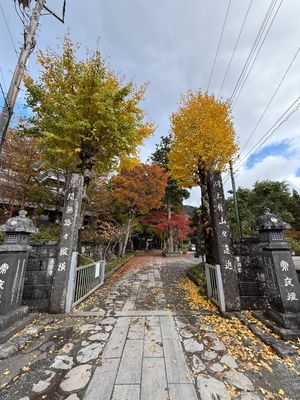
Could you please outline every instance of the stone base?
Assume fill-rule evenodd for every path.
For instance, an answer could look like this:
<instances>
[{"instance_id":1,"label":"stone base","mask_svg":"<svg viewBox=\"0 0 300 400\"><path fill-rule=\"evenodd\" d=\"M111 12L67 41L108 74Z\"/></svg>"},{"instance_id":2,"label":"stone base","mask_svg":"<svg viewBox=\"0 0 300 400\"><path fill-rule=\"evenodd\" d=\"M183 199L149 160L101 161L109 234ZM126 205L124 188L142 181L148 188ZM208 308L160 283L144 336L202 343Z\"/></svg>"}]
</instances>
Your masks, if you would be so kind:
<instances>
[{"instance_id":1,"label":"stone base","mask_svg":"<svg viewBox=\"0 0 300 400\"><path fill-rule=\"evenodd\" d=\"M300 313L294 314L296 313L286 313L284 314L278 311L271 308L266 310L266 314L268 317L279 325L286 329L294 329L299 330L300 328Z\"/></svg>"},{"instance_id":2,"label":"stone base","mask_svg":"<svg viewBox=\"0 0 300 400\"><path fill-rule=\"evenodd\" d=\"M29 323L32 317L28 317L28 307L22 306L12 312L8 315L0 316L0 343L4 343L7 340L13 335Z\"/></svg>"},{"instance_id":3,"label":"stone base","mask_svg":"<svg viewBox=\"0 0 300 400\"><path fill-rule=\"evenodd\" d=\"M260 311L257 311L253 313L254 317L261 321L264 324L275 333L279 335L282 339L287 340L293 340L299 338L300 338L300 329L298 328L286 328L276 321L274 321L274 318L271 318L269 312L268 313Z\"/></svg>"},{"instance_id":4,"label":"stone base","mask_svg":"<svg viewBox=\"0 0 300 400\"><path fill-rule=\"evenodd\" d=\"M240 296L241 309L244 310L265 310L266 308L267 302L267 298L262 296L261 297L255 296Z\"/></svg>"}]
</instances>

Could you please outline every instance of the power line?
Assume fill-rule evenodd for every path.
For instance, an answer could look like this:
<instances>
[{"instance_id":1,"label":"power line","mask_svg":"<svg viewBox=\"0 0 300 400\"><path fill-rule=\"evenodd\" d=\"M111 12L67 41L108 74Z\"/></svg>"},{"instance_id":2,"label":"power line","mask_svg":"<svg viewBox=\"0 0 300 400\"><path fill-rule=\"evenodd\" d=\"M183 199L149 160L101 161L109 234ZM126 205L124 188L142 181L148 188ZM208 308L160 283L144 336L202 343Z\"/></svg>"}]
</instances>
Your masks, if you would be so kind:
<instances>
[{"instance_id":1,"label":"power line","mask_svg":"<svg viewBox=\"0 0 300 400\"><path fill-rule=\"evenodd\" d=\"M235 104L239 97L242 91L250 73L256 61L262 47L271 28L275 19L282 4L284 0L281 0L281 1L275 13L267 30L263 39L252 63L246 75L242 84L239 89L237 94L234 100L233 105Z\"/></svg>"},{"instance_id":2,"label":"power line","mask_svg":"<svg viewBox=\"0 0 300 400\"><path fill-rule=\"evenodd\" d=\"M5 21L6 26L14 49L16 54L18 54L15 44L10 28L8 23L3 9L1 3L0 5L1 11L4 19Z\"/></svg>"},{"instance_id":3,"label":"power line","mask_svg":"<svg viewBox=\"0 0 300 400\"><path fill-rule=\"evenodd\" d=\"M215 55L213 64L207 88L206 92L207 90L208 92L210 85L211 81L215 67L217 58L218 56L224 32L228 16L230 7L231 5L231 0L229 0L228 6L227 8L225 17L222 28L221 33L218 44L216 53Z\"/></svg>"},{"instance_id":4,"label":"power line","mask_svg":"<svg viewBox=\"0 0 300 400\"><path fill-rule=\"evenodd\" d=\"M250 0L249 6L248 7L244 18L238 35L230 60L227 68L222 82L221 87L219 91L218 98L219 98L223 88L225 82L229 71L235 54L239 41L245 25L251 6L253 2L253 0Z\"/></svg>"},{"instance_id":5,"label":"power line","mask_svg":"<svg viewBox=\"0 0 300 400\"><path fill-rule=\"evenodd\" d=\"M247 69L250 62L255 53L257 47L259 43L263 33L269 20L275 6L278 0L271 0L271 2L259 30L251 49L249 54L243 67L232 94L231 97L232 100L234 98L239 88Z\"/></svg>"},{"instance_id":6,"label":"power line","mask_svg":"<svg viewBox=\"0 0 300 400\"><path fill-rule=\"evenodd\" d=\"M300 97L299 95L287 109L277 120L271 127L260 139L245 155L241 160L237 161L237 165L235 167L237 173L239 169L243 164L244 164L248 157L250 155L256 150L260 149L273 134L290 118L293 114L299 110L300 106ZM223 179L224 186L227 182L231 174L227 174Z\"/></svg>"},{"instance_id":7,"label":"power line","mask_svg":"<svg viewBox=\"0 0 300 400\"><path fill-rule=\"evenodd\" d=\"M246 160L249 154L250 155L255 149L256 151L259 145L259 149L275 132L278 128L282 126L282 124L288 120L290 116L296 112L299 109L300 105L300 95L277 120L272 126L260 139L243 157L238 163L237 167L235 168L239 168ZM290 111L293 107L295 108L291 111Z\"/></svg>"},{"instance_id":8,"label":"power line","mask_svg":"<svg viewBox=\"0 0 300 400\"><path fill-rule=\"evenodd\" d=\"M289 65L279 83L276 89L272 95L265 108L263 112L255 126L242 148L240 152L240 154L241 154L249 142L253 135L257 129L264 116L269 108L272 102L280 88L292 66L298 55L300 50L300 46L296 52Z\"/></svg>"}]
</instances>

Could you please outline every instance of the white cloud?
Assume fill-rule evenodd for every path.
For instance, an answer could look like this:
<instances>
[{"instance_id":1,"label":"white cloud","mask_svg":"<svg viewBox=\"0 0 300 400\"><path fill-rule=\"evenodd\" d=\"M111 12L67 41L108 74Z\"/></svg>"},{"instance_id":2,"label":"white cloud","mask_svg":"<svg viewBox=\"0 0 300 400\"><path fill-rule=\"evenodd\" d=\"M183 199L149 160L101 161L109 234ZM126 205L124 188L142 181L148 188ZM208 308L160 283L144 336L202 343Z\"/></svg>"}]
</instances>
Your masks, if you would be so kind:
<instances>
[{"instance_id":1,"label":"white cloud","mask_svg":"<svg viewBox=\"0 0 300 400\"><path fill-rule=\"evenodd\" d=\"M74 40L82 44L81 56L85 54L87 48L94 49L100 36L99 47L103 55L107 56L112 68L125 74L128 79L133 79L139 85L147 81L151 82L143 105L158 127L155 136L147 141L141 152L142 159L146 160L154 149L159 137L169 132L169 116L177 108L179 97L188 89L206 88L228 2L196 0L166 0L162 1L136 0L91 0L87 2L79 1L67 2L66 23L62 24L50 16L43 16L41 22L37 39L38 47L42 49L49 47L57 49L57 36L62 37L69 30ZM241 146L246 141L296 51L299 46L300 28L299 20L300 10L300 0L290 0L283 3L265 42L233 112L236 130ZM249 187L258 179L284 179L299 187L299 179L295 175L300 154L299 136L300 112L277 131L269 140L268 144L287 139L291 139L291 149L295 149L288 160L283 156L269 157L259 163L251 170L242 169L237 179L239 185ZM269 0L254 1L222 94L225 98L230 96L250 50L270 2ZM300 72L300 55L299 55L267 113L243 154L254 145L299 94ZM236 0L232 3L224 36L211 85L211 89L218 93L228 63L245 13L249 3ZM7 88L16 62L16 57L4 22L0 14L0 33L3 41L0 50L0 62ZM22 41L22 25L15 12L12 1L1 2L18 49ZM200 204L200 195L195 188L187 202L196 205ZM37 76L38 68L34 54L29 61L31 73ZM55 6L56 12L61 1L49 0L49 6Z\"/></svg>"},{"instance_id":2,"label":"white cloud","mask_svg":"<svg viewBox=\"0 0 300 400\"><path fill-rule=\"evenodd\" d=\"M296 176L296 172L299 167L299 162L296 158L290 159L281 155L276 156L267 156L261 161L254 165L252 169L241 168L240 172L236 175L236 185L242 187L251 188L256 181L261 180L270 180L287 181L291 186L297 190L300 190L300 178ZM231 186L227 183L226 189Z\"/></svg>"}]
</instances>

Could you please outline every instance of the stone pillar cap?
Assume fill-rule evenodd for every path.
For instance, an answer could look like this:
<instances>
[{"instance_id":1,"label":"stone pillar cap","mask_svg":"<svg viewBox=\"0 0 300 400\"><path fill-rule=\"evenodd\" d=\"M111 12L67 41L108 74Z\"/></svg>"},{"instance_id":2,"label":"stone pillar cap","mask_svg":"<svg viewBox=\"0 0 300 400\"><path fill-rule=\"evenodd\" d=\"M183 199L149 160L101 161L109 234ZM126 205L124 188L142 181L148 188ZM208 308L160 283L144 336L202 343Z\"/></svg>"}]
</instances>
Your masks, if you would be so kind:
<instances>
[{"instance_id":1,"label":"stone pillar cap","mask_svg":"<svg viewBox=\"0 0 300 400\"><path fill-rule=\"evenodd\" d=\"M38 232L38 230L30 219L26 217L27 213L25 210L21 210L20 212L19 210L19 216L13 217L9 219L6 223L0 226L0 231L5 232L18 232L27 233L29 234Z\"/></svg>"},{"instance_id":2,"label":"stone pillar cap","mask_svg":"<svg viewBox=\"0 0 300 400\"><path fill-rule=\"evenodd\" d=\"M254 229L259 231L268 230L279 230L290 229L291 227L290 225L285 222L279 217L272 213L271 213L269 208L264 208L263 210L263 214L257 218L256 223L255 221Z\"/></svg>"}]
</instances>

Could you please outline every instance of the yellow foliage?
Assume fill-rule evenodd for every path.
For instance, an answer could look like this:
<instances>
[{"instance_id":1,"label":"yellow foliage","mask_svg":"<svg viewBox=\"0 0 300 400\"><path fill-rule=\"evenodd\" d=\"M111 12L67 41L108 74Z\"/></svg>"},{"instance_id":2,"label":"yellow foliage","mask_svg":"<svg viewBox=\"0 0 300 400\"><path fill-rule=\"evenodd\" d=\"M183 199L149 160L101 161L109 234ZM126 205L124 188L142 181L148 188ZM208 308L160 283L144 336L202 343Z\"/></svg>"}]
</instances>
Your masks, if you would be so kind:
<instances>
[{"instance_id":1,"label":"yellow foliage","mask_svg":"<svg viewBox=\"0 0 300 400\"><path fill-rule=\"evenodd\" d=\"M173 141L169 158L169 163L171 175L184 186L195 186L199 184L199 168L209 171L223 171L237 150L234 137L234 130L229 101L223 102L218 100L212 95L200 91L196 93L189 91L186 95L182 97L178 111L172 114L171 118L171 122L173 137Z\"/></svg>"},{"instance_id":2,"label":"yellow foliage","mask_svg":"<svg viewBox=\"0 0 300 400\"><path fill-rule=\"evenodd\" d=\"M140 159L136 157L129 157L123 156L125 157L121 157L120 160L119 171L123 170L124 169L131 170L136 167L140 165L141 163Z\"/></svg>"},{"instance_id":3,"label":"yellow foliage","mask_svg":"<svg viewBox=\"0 0 300 400\"><path fill-rule=\"evenodd\" d=\"M180 286L186 293L184 297L184 298L192 309L203 309L215 312L219 311L218 310L214 303L206 297L202 296L199 295L199 288L191 281L187 278L185 278L185 279L181 281Z\"/></svg>"}]
</instances>

